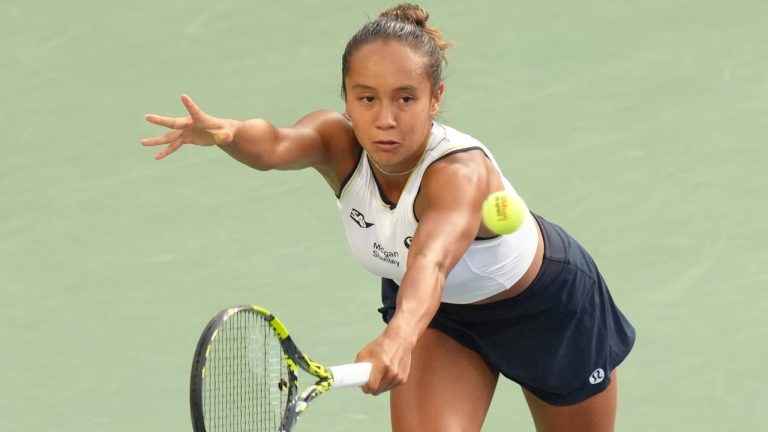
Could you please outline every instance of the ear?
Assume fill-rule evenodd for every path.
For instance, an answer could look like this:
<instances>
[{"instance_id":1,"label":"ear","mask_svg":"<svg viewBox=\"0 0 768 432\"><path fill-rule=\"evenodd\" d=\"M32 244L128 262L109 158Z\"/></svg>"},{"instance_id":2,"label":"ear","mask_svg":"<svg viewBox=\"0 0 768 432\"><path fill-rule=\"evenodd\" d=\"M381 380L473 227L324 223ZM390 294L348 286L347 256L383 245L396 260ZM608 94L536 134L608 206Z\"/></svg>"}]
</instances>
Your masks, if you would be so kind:
<instances>
[{"instance_id":1,"label":"ear","mask_svg":"<svg viewBox=\"0 0 768 432\"><path fill-rule=\"evenodd\" d=\"M435 117L439 112L442 98L445 88L444 82L441 82L437 89L433 92L430 109L430 116Z\"/></svg>"}]
</instances>

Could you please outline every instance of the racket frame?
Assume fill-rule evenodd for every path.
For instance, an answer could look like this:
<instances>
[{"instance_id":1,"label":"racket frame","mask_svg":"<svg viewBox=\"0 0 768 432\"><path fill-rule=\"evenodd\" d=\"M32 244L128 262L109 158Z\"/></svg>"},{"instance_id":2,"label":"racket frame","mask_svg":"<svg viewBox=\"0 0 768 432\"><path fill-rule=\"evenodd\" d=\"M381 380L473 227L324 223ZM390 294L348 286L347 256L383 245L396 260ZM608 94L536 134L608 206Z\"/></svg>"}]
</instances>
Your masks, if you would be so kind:
<instances>
[{"instance_id":1,"label":"racket frame","mask_svg":"<svg viewBox=\"0 0 768 432\"><path fill-rule=\"evenodd\" d=\"M190 407L194 432L206 432L203 410L203 382L205 377L207 357L218 332L229 318L239 313L252 313L264 320L269 324L278 340L284 353L284 359L287 370L287 382L278 383L287 394L287 401L282 420L281 426L278 432L290 432L300 415L305 409L309 402L321 394L326 392L334 385L334 378L330 368L312 360L299 349L292 339L284 324L269 311L256 305L240 305L223 310L216 315L206 326L198 342L195 352L192 367L190 382ZM300 395L298 391L298 373L299 368L318 379L315 383L306 388Z\"/></svg>"}]
</instances>

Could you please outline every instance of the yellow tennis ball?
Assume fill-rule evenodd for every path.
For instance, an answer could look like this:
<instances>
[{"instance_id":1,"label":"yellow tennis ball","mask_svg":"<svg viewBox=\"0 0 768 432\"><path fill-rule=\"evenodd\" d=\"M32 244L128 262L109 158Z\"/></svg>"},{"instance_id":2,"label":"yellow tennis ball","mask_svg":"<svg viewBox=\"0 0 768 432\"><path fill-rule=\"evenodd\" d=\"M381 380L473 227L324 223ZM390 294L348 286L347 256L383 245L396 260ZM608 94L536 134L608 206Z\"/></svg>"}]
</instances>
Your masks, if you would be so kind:
<instances>
[{"instance_id":1,"label":"yellow tennis ball","mask_svg":"<svg viewBox=\"0 0 768 432\"><path fill-rule=\"evenodd\" d=\"M522 199L516 194L505 191L498 191L489 195L483 203L481 211L482 219L485 226L491 231L497 234L510 234L517 230L525 220L526 206Z\"/></svg>"}]
</instances>

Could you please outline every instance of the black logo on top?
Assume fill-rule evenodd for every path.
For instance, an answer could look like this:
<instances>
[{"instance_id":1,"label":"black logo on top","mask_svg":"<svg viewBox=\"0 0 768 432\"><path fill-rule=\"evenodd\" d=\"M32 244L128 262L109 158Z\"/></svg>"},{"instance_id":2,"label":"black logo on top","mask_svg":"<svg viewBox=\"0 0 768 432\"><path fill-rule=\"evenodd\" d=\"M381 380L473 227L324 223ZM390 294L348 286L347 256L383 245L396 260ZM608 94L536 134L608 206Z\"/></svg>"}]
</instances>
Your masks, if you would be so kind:
<instances>
[{"instance_id":1,"label":"black logo on top","mask_svg":"<svg viewBox=\"0 0 768 432\"><path fill-rule=\"evenodd\" d=\"M352 209L351 213L350 214L350 218L354 221L362 228L368 228L374 225L373 223L370 223L365 220L365 216L362 213L355 209Z\"/></svg>"},{"instance_id":2,"label":"black logo on top","mask_svg":"<svg viewBox=\"0 0 768 432\"><path fill-rule=\"evenodd\" d=\"M410 249L413 239L413 236L409 236L404 239L404 246L408 249Z\"/></svg>"}]
</instances>

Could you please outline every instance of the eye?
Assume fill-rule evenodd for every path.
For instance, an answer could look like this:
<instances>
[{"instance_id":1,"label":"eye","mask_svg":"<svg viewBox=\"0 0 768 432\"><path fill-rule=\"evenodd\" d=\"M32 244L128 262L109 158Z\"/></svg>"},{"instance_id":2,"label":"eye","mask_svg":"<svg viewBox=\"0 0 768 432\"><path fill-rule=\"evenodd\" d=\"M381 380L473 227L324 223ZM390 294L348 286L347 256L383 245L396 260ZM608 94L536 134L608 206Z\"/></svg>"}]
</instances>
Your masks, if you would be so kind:
<instances>
[{"instance_id":1,"label":"eye","mask_svg":"<svg viewBox=\"0 0 768 432\"><path fill-rule=\"evenodd\" d=\"M400 101L404 103L409 104L415 101L415 98L410 96L404 96L400 98Z\"/></svg>"},{"instance_id":2,"label":"eye","mask_svg":"<svg viewBox=\"0 0 768 432\"><path fill-rule=\"evenodd\" d=\"M375 98L372 96L364 96L357 98L361 101L369 104L374 102Z\"/></svg>"}]
</instances>

